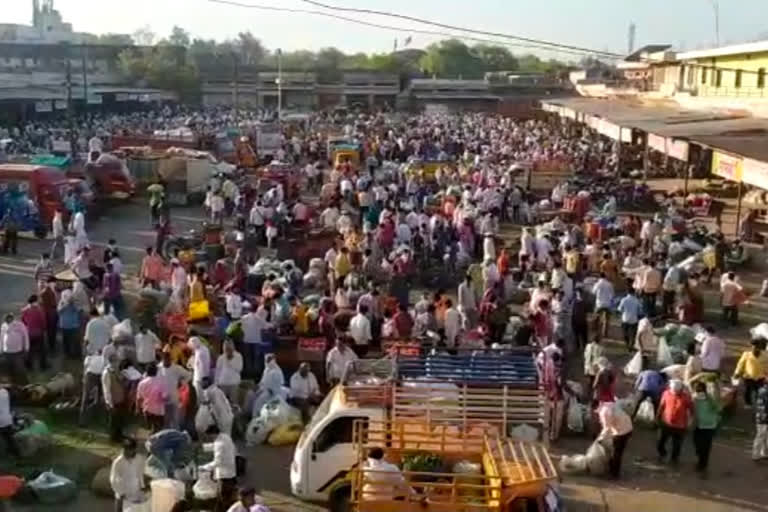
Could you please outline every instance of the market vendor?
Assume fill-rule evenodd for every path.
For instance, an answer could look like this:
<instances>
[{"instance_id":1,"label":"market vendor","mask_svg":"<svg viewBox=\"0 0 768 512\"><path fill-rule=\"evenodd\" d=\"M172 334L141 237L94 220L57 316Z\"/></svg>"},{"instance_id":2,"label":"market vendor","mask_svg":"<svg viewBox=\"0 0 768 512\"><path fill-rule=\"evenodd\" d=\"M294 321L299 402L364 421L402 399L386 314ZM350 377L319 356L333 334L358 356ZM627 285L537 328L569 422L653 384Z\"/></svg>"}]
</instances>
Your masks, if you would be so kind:
<instances>
[{"instance_id":1,"label":"market vendor","mask_svg":"<svg viewBox=\"0 0 768 512\"><path fill-rule=\"evenodd\" d=\"M302 362L297 371L290 379L290 392L288 402L300 410L304 424L309 423L311 407L319 405L323 398L317 379L312 371L308 362Z\"/></svg>"}]
</instances>

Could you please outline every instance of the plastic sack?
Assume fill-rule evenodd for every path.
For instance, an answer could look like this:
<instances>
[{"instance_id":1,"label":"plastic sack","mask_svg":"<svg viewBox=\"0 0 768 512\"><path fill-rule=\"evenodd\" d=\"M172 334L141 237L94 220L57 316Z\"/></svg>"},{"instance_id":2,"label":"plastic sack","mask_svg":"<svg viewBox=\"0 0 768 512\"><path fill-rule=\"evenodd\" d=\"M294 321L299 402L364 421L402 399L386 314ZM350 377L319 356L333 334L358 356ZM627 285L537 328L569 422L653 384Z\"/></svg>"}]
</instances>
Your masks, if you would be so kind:
<instances>
[{"instance_id":1,"label":"plastic sack","mask_svg":"<svg viewBox=\"0 0 768 512\"><path fill-rule=\"evenodd\" d=\"M246 428L245 436L247 445L251 446L263 444L267 439L272 429L265 420L259 417L260 418L253 418Z\"/></svg>"},{"instance_id":2,"label":"plastic sack","mask_svg":"<svg viewBox=\"0 0 768 512\"><path fill-rule=\"evenodd\" d=\"M133 340L133 332L132 325L130 319L125 319L112 327L111 335L111 339L115 341L121 341L128 342Z\"/></svg>"},{"instance_id":3,"label":"plastic sack","mask_svg":"<svg viewBox=\"0 0 768 512\"><path fill-rule=\"evenodd\" d=\"M202 405L198 408L195 417L195 428L198 433L203 433L207 431L209 427L215 424L215 420L208 406Z\"/></svg>"},{"instance_id":4,"label":"plastic sack","mask_svg":"<svg viewBox=\"0 0 768 512\"><path fill-rule=\"evenodd\" d=\"M762 338L768 340L768 323L761 323L749 330L751 339L758 339Z\"/></svg>"},{"instance_id":5,"label":"plastic sack","mask_svg":"<svg viewBox=\"0 0 768 512\"><path fill-rule=\"evenodd\" d=\"M452 469L452 473L457 474L474 475L478 475L482 474L482 469L481 464L477 463L473 463L469 461L465 460L461 460L454 464Z\"/></svg>"},{"instance_id":6,"label":"plastic sack","mask_svg":"<svg viewBox=\"0 0 768 512\"><path fill-rule=\"evenodd\" d=\"M559 468L563 474L575 474L586 473L587 469L587 459L585 455L565 455L560 458Z\"/></svg>"},{"instance_id":7,"label":"plastic sack","mask_svg":"<svg viewBox=\"0 0 768 512\"><path fill-rule=\"evenodd\" d=\"M194 321L203 320L209 318L210 314L210 306L207 300L200 301L190 302L188 312L188 321Z\"/></svg>"},{"instance_id":8,"label":"plastic sack","mask_svg":"<svg viewBox=\"0 0 768 512\"><path fill-rule=\"evenodd\" d=\"M106 498L114 498L114 492L111 486L110 480L111 464L98 470L94 476L91 483L90 489L95 495Z\"/></svg>"},{"instance_id":9,"label":"plastic sack","mask_svg":"<svg viewBox=\"0 0 768 512\"><path fill-rule=\"evenodd\" d=\"M638 350L635 354L630 360L624 368L624 374L628 376L636 376L640 374L643 370L642 359L642 352Z\"/></svg>"},{"instance_id":10,"label":"plastic sack","mask_svg":"<svg viewBox=\"0 0 768 512\"><path fill-rule=\"evenodd\" d=\"M519 441L534 442L538 440L539 436L538 430L531 426L527 424L523 424L513 428L510 432L510 437L515 440Z\"/></svg>"},{"instance_id":11,"label":"plastic sack","mask_svg":"<svg viewBox=\"0 0 768 512\"><path fill-rule=\"evenodd\" d=\"M585 460L587 469L590 474L598 476L607 473L608 467L608 463L612 455L613 447L612 439L607 438L605 439L599 439L594 441L585 454Z\"/></svg>"},{"instance_id":12,"label":"plastic sack","mask_svg":"<svg viewBox=\"0 0 768 512\"><path fill-rule=\"evenodd\" d=\"M653 404L651 400L647 398L640 405L637 412L636 420L647 425L651 425L655 424L656 416Z\"/></svg>"},{"instance_id":13,"label":"plastic sack","mask_svg":"<svg viewBox=\"0 0 768 512\"><path fill-rule=\"evenodd\" d=\"M208 500L216 498L218 494L218 484L212 479L209 471L201 471L198 479L192 488L195 498L201 500Z\"/></svg>"},{"instance_id":14,"label":"plastic sack","mask_svg":"<svg viewBox=\"0 0 768 512\"><path fill-rule=\"evenodd\" d=\"M283 398L277 398L266 403L262 408L260 413L260 417L273 424L273 429L279 425L301 423L301 414L299 410L291 406Z\"/></svg>"},{"instance_id":15,"label":"plastic sack","mask_svg":"<svg viewBox=\"0 0 768 512\"><path fill-rule=\"evenodd\" d=\"M44 422L35 419L31 424L24 429L16 433L14 437L17 443L21 456L26 458L33 456L42 450L50 446L52 443L50 432L47 426Z\"/></svg>"},{"instance_id":16,"label":"plastic sack","mask_svg":"<svg viewBox=\"0 0 768 512\"><path fill-rule=\"evenodd\" d=\"M301 436L304 426L300 423L295 423L291 424L284 424L277 427L271 432L268 438L268 444L275 446L281 446L295 444Z\"/></svg>"},{"instance_id":17,"label":"plastic sack","mask_svg":"<svg viewBox=\"0 0 768 512\"><path fill-rule=\"evenodd\" d=\"M567 426L570 431L576 433L580 433L584 432L585 426L584 418L586 410L585 406L572 399L569 402L567 413Z\"/></svg>"},{"instance_id":18,"label":"plastic sack","mask_svg":"<svg viewBox=\"0 0 768 512\"><path fill-rule=\"evenodd\" d=\"M145 462L144 475L145 476L153 480L160 479L164 479L168 478L168 469L164 462L161 459L154 455L150 455Z\"/></svg>"},{"instance_id":19,"label":"plastic sack","mask_svg":"<svg viewBox=\"0 0 768 512\"><path fill-rule=\"evenodd\" d=\"M665 367L673 364L674 362L672 354L668 345L665 337L661 337L659 340L657 350L657 364L661 367Z\"/></svg>"},{"instance_id":20,"label":"plastic sack","mask_svg":"<svg viewBox=\"0 0 768 512\"><path fill-rule=\"evenodd\" d=\"M47 504L59 504L64 503L74 498L77 492L77 487L72 481L51 471L47 471L42 473L35 479L27 484L32 490L40 503Z\"/></svg>"}]
</instances>

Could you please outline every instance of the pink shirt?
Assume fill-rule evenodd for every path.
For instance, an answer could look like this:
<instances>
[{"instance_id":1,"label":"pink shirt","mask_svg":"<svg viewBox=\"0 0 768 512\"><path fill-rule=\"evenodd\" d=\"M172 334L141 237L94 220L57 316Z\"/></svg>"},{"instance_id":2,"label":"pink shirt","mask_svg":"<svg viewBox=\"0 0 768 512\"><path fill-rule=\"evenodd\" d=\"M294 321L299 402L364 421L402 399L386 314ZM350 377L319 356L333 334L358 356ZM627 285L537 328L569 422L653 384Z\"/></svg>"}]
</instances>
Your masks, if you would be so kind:
<instances>
[{"instance_id":1,"label":"pink shirt","mask_svg":"<svg viewBox=\"0 0 768 512\"><path fill-rule=\"evenodd\" d=\"M157 377L146 377L142 379L138 385L136 395L137 399L137 403L140 402L142 412L156 416L164 416L165 412L165 406L167 395L166 387L163 378Z\"/></svg>"},{"instance_id":2,"label":"pink shirt","mask_svg":"<svg viewBox=\"0 0 768 512\"><path fill-rule=\"evenodd\" d=\"M154 255L150 256L145 256L142 262L142 277L149 280L156 281L160 281L163 273L163 261L158 255Z\"/></svg>"}]
</instances>

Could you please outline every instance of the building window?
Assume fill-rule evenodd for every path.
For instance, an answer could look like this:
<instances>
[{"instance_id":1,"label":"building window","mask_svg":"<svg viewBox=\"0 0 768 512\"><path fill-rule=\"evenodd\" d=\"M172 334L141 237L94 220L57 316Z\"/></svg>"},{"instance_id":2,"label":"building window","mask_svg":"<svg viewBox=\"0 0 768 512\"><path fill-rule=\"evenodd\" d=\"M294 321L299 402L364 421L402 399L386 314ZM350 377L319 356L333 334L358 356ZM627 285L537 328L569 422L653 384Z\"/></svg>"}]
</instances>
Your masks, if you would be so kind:
<instances>
[{"instance_id":1,"label":"building window","mask_svg":"<svg viewBox=\"0 0 768 512\"><path fill-rule=\"evenodd\" d=\"M683 86L685 79L685 65L681 65L679 69L678 84L679 86Z\"/></svg>"},{"instance_id":2,"label":"building window","mask_svg":"<svg viewBox=\"0 0 768 512\"><path fill-rule=\"evenodd\" d=\"M714 70L715 72L715 86L717 87L721 87L722 81L722 70L717 69L719 70Z\"/></svg>"},{"instance_id":3,"label":"building window","mask_svg":"<svg viewBox=\"0 0 768 512\"><path fill-rule=\"evenodd\" d=\"M735 82L734 84L735 88L740 88L742 83L742 70L739 69L735 71Z\"/></svg>"},{"instance_id":4,"label":"building window","mask_svg":"<svg viewBox=\"0 0 768 512\"><path fill-rule=\"evenodd\" d=\"M765 68L760 68L758 69L757 78L757 87L762 89L765 85Z\"/></svg>"},{"instance_id":5,"label":"building window","mask_svg":"<svg viewBox=\"0 0 768 512\"><path fill-rule=\"evenodd\" d=\"M701 84L705 85L707 82L707 68L703 67L701 69Z\"/></svg>"}]
</instances>

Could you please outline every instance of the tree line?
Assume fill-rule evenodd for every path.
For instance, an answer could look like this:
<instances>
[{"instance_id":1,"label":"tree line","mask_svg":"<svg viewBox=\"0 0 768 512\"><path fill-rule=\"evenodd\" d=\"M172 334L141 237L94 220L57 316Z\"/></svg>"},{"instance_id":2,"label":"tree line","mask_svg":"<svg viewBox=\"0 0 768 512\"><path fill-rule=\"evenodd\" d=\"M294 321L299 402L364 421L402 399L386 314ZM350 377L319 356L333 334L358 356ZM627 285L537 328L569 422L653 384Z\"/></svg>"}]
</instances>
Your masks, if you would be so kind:
<instances>
[{"instance_id":1,"label":"tree line","mask_svg":"<svg viewBox=\"0 0 768 512\"><path fill-rule=\"evenodd\" d=\"M445 39L429 45L425 50L405 49L388 53L345 53L334 47L326 47L317 51L301 50L280 52L266 47L249 31L239 33L235 38L223 41L196 38L183 28L175 26L167 37L158 40L153 32L147 27L137 30L130 36L107 34L98 37L97 43L136 46L120 52L118 68L127 80L153 87L176 91L184 102L199 100L201 76L233 76L235 65L241 73L276 68L279 57L283 70L315 72L320 81L334 82L346 70L367 70L394 73L406 78L432 76L445 78L481 79L488 72L561 72L571 65L557 60L544 60L533 54L515 55L503 46L484 44L468 45L457 39Z\"/></svg>"}]
</instances>

